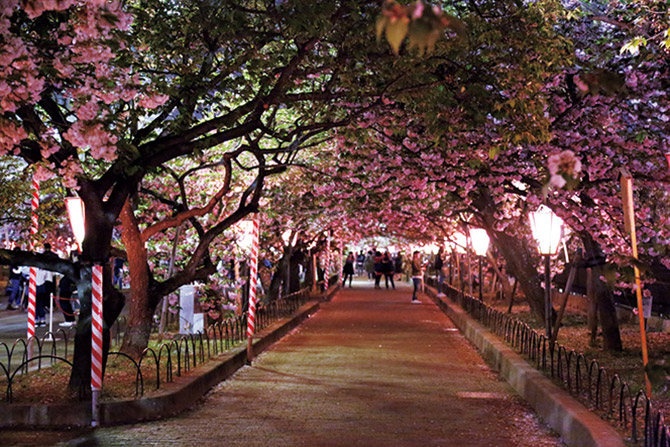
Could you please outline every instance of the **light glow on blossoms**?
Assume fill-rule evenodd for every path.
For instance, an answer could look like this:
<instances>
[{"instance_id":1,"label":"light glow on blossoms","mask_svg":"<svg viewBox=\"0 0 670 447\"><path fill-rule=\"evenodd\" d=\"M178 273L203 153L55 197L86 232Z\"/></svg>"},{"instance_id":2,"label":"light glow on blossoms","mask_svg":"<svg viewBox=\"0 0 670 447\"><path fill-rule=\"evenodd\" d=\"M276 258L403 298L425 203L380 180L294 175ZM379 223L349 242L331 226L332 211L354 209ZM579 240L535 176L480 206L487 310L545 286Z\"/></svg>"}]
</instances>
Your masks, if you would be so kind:
<instances>
[{"instance_id":1,"label":"light glow on blossoms","mask_svg":"<svg viewBox=\"0 0 670 447\"><path fill-rule=\"evenodd\" d=\"M66 207L72 231L80 252L81 250L83 241L85 237L85 207L81 198L77 197L72 197L70 198L66 198Z\"/></svg>"},{"instance_id":2,"label":"light glow on blossoms","mask_svg":"<svg viewBox=\"0 0 670 447\"><path fill-rule=\"evenodd\" d=\"M485 256L488 250L490 239L486 230L481 228L471 228L470 233L473 249L478 256Z\"/></svg>"},{"instance_id":3,"label":"light glow on blossoms","mask_svg":"<svg viewBox=\"0 0 670 447\"><path fill-rule=\"evenodd\" d=\"M566 184L566 177L577 180L582 168L581 161L576 156L574 152L570 150L564 150L561 153L549 156L547 160L548 168L550 175L550 185L554 186L558 188L563 188Z\"/></svg>"},{"instance_id":4,"label":"light glow on blossoms","mask_svg":"<svg viewBox=\"0 0 670 447\"><path fill-rule=\"evenodd\" d=\"M555 255L559 247L563 231L563 220L554 214L552 210L545 206L541 206L537 211L529 213L529 219L532 232L537 244L539 254L544 255Z\"/></svg>"},{"instance_id":5,"label":"light glow on blossoms","mask_svg":"<svg viewBox=\"0 0 670 447\"><path fill-rule=\"evenodd\" d=\"M428 255L436 254L439 250L438 244L432 243L424 246L423 249L424 253Z\"/></svg>"},{"instance_id":6,"label":"light glow on blossoms","mask_svg":"<svg viewBox=\"0 0 670 447\"><path fill-rule=\"evenodd\" d=\"M252 246L253 242L253 221L249 220L239 222L233 226L231 228L236 236L237 244L244 250L250 250Z\"/></svg>"},{"instance_id":7,"label":"light glow on blossoms","mask_svg":"<svg viewBox=\"0 0 670 447\"><path fill-rule=\"evenodd\" d=\"M456 232L451 235L449 239L451 239L447 243L451 251L457 253L465 253L466 251L467 239L465 235L461 232Z\"/></svg>"}]
</instances>

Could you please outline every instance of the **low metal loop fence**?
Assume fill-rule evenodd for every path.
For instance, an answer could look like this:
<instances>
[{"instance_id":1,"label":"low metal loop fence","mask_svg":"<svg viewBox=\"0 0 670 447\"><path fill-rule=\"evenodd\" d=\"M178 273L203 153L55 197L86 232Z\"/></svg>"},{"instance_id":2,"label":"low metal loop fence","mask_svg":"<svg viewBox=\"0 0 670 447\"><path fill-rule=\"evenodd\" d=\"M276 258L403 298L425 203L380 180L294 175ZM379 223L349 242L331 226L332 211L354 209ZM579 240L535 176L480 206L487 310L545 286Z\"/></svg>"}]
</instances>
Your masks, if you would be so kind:
<instances>
[{"instance_id":1,"label":"low metal loop fence","mask_svg":"<svg viewBox=\"0 0 670 447\"><path fill-rule=\"evenodd\" d=\"M159 345L158 351L152 348L145 349L136 365L138 372L138 384L136 388L140 391L139 395L144 394L144 377L151 377L155 390L160 389L161 384L172 382L175 375L178 377L210 359L223 353L246 340L247 315L245 311L242 315L234 317L212 324L202 331L191 334L183 335L169 342ZM256 311L256 332L261 331L277 320L288 316L294 313L309 300L309 289L302 290L265 304L260 304ZM152 364L151 371L140 373L143 364ZM161 362L165 358L165 363Z\"/></svg>"},{"instance_id":2,"label":"low metal loop fence","mask_svg":"<svg viewBox=\"0 0 670 447\"><path fill-rule=\"evenodd\" d=\"M145 394L145 382L149 381L153 389L158 390L162 384L169 383L183 374L238 345L247 339L247 312L215 323L202 330L192 334L183 334L154 348L150 347L146 348L137 360L122 352L109 350L108 359L123 362L135 373L135 383L134 396L138 398ZM31 339L17 339L11 346L0 341L0 383L6 383L5 400L11 403L14 399L14 384L17 378L34 371L39 371L45 366L42 362L48 362L49 366L61 361L73 371L73 365L69 359L74 350L73 345L75 328L71 327ZM260 303L256 312L256 332L261 331L273 323L294 313L310 299L309 289L304 289L265 304ZM126 325L125 317L121 317L110 331L110 338L113 345L120 346L122 335ZM86 387L78 392L78 399L85 399L88 395ZM29 354L32 344L33 356Z\"/></svg>"},{"instance_id":3,"label":"low metal loop fence","mask_svg":"<svg viewBox=\"0 0 670 447\"><path fill-rule=\"evenodd\" d=\"M532 328L527 324L505 313L492 308L477 298L444 283L442 289L450 299L460 305L463 309L524 356L537 368L549 376L589 408L629 431L631 439L634 443L640 443L646 447L670 447L670 428L665 422L662 413L654 408L652 402L643 390L633 396L630 386L617 375L612 375L594 359L588 360L585 355L556 342L551 343L547 336Z\"/></svg>"}]
</instances>

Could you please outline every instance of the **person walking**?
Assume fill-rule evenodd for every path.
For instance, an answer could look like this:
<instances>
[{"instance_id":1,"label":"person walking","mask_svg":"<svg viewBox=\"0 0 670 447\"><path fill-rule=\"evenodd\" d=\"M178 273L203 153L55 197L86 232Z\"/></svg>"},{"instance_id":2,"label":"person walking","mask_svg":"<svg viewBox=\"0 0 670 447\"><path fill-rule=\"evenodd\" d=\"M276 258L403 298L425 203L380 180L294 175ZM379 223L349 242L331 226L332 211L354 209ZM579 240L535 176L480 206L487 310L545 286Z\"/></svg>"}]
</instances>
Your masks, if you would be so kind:
<instances>
[{"instance_id":1,"label":"person walking","mask_svg":"<svg viewBox=\"0 0 670 447\"><path fill-rule=\"evenodd\" d=\"M18 309L21 305L22 292L24 280L21 267L21 266L14 264L10 265L8 283L8 289L10 293L6 310L13 310ZM18 246L13 251L19 251Z\"/></svg>"},{"instance_id":2,"label":"person walking","mask_svg":"<svg viewBox=\"0 0 670 447\"><path fill-rule=\"evenodd\" d=\"M358 254L356 258L356 275L359 276L363 275L364 271L364 266L366 258L365 254L363 250L361 250Z\"/></svg>"},{"instance_id":3,"label":"person walking","mask_svg":"<svg viewBox=\"0 0 670 447\"><path fill-rule=\"evenodd\" d=\"M443 258L444 254L444 247L441 246L439 249L434 262L434 269L435 269L438 281L437 292L438 292L437 297L444 297L443 288L443 284L445 279L445 275L443 270L444 264Z\"/></svg>"},{"instance_id":4,"label":"person walking","mask_svg":"<svg viewBox=\"0 0 670 447\"><path fill-rule=\"evenodd\" d=\"M57 299L58 306L63 314L65 321L58 325L62 327L71 327L75 325L75 315L72 298L73 294L76 289L76 283L64 274L59 281L59 293ZM70 253L70 260L73 262L77 262L77 253L74 251Z\"/></svg>"},{"instance_id":5,"label":"person walking","mask_svg":"<svg viewBox=\"0 0 670 447\"><path fill-rule=\"evenodd\" d=\"M403 263L402 254L403 253L399 252L394 256L393 260L394 262L394 270L395 274L400 275L396 279L400 281L404 280L403 279L402 277L403 271Z\"/></svg>"},{"instance_id":6,"label":"person walking","mask_svg":"<svg viewBox=\"0 0 670 447\"><path fill-rule=\"evenodd\" d=\"M41 268L36 268L36 298L35 321L37 327L46 327L46 321L45 317L46 311L46 307L49 301L51 295L55 290L55 281L56 275L54 272ZM51 245L45 242L43 254L47 257L54 258L58 258L58 255L51 251Z\"/></svg>"},{"instance_id":7,"label":"person walking","mask_svg":"<svg viewBox=\"0 0 670 447\"><path fill-rule=\"evenodd\" d=\"M345 261L343 269L343 280L342 287L345 288L347 279L349 279L349 287L352 288L352 283L354 272L354 267L355 259L353 253L350 252L348 256Z\"/></svg>"},{"instance_id":8,"label":"person walking","mask_svg":"<svg viewBox=\"0 0 670 447\"><path fill-rule=\"evenodd\" d=\"M368 251L364 264L365 271L367 272L368 278L369 279L373 279L374 277L374 255L372 251Z\"/></svg>"},{"instance_id":9,"label":"person walking","mask_svg":"<svg viewBox=\"0 0 670 447\"><path fill-rule=\"evenodd\" d=\"M374 265L375 284L374 289L381 289L380 284L380 280L383 273L382 256L380 252L376 250L373 260L374 262L373 267Z\"/></svg>"},{"instance_id":10,"label":"person walking","mask_svg":"<svg viewBox=\"0 0 670 447\"><path fill-rule=\"evenodd\" d=\"M72 297L75 287L74 282L66 276L62 276L59 283L59 295L57 299L58 306L63 314L65 321L58 325L62 327L70 327L76 325L74 311L72 304Z\"/></svg>"},{"instance_id":11,"label":"person walking","mask_svg":"<svg viewBox=\"0 0 670 447\"><path fill-rule=\"evenodd\" d=\"M387 250L383 256L381 261L382 265L382 272L385 278L385 285L387 290L389 287L389 278L392 287L395 291L394 277L393 279L394 271L394 265L389 252Z\"/></svg>"},{"instance_id":12,"label":"person walking","mask_svg":"<svg viewBox=\"0 0 670 447\"><path fill-rule=\"evenodd\" d=\"M113 285L119 289L123 289L124 275L124 266L125 260L119 257L115 257L113 263Z\"/></svg>"},{"instance_id":13,"label":"person walking","mask_svg":"<svg viewBox=\"0 0 670 447\"><path fill-rule=\"evenodd\" d=\"M413 293L411 301L413 303L420 303L417 296L417 292L423 280L423 270L425 265L423 263L419 251L414 251L411 264L411 272L413 284Z\"/></svg>"}]
</instances>

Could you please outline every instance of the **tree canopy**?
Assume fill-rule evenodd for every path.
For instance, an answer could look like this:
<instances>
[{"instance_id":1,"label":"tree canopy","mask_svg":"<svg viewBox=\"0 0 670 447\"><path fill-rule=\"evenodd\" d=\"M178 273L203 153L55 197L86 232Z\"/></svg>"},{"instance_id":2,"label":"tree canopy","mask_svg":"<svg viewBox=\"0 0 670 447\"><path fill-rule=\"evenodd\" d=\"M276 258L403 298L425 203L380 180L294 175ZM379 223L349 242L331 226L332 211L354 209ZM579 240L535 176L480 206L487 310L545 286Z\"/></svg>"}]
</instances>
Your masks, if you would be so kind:
<instances>
[{"instance_id":1,"label":"tree canopy","mask_svg":"<svg viewBox=\"0 0 670 447\"><path fill-rule=\"evenodd\" d=\"M91 262L105 262L113 252L127 255L133 280L132 314L136 316L137 338L125 347L136 352L147 338L157 302L180 286L214 274L232 239L227 229L260 209L277 237L280 225L290 225L310 240L326 229L338 228L361 234L378 230L415 238L441 238L472 215L471 224L486 227L500 247L512 247L505 260L528 279L525 292L532 297L539 287L525 222L525 213L545 202L570 225L575 246L582 245L592 258L606 257L623 280L628 262L617 182L617 167L627 167L636 179L642 260L668 266L668 215L662 203L668 178L662 155L667 149L668 78L661 37L657 46L630 43L640 36L657 36L666 26L657 20L651 3L638 2L647 15L639 22L618 2L565 2L445 1L428 4L346 0L321 2L197 0L74 1L41 2L7 1L0 12L0 154L18 158L37 179L56 181L63 192L78 193L85 202L87 230L80 265L62 263L52 267L79 279L81 297L88 297L87 281ZM115 321L124 300L106 284L106 324ZM177 246L176 268L168 272L160 258ZM85 305L78 330L83 341L91 323ZM22 262L48 262L22 253ZM88 375L82 356L81 378ZM5 263L17 255L3 252Z\"/></svg>"}]
</instances>

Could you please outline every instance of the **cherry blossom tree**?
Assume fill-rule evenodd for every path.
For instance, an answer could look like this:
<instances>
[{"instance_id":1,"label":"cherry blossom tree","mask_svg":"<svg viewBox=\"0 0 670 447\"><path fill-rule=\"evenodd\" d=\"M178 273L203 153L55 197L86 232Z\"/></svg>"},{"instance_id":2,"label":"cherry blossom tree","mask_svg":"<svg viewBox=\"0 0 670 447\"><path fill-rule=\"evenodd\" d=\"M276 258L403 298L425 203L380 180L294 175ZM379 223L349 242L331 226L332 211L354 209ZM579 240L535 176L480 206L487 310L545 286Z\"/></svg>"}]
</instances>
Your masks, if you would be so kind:
<instances>
[{"instance_id":1,"label":"cherry blossom tree","mask_svg":"<svg viewBox=\"0 0 670 447\"><path fill-rule=\"evenodd\" d=\"M239 197L239 210L211 227L220 229L256 210L264 177L291 164L294 155L322 133L382 104L382 97L423 89L435 62L430 59L396 59L360 29L366 29L378 11L377 2L281 2L258 2L248 6L231 1L217 3L136 1L126 3L95 1L22 2L17 0L3 3L0 19L2 30L0 150L24 158L40 181L56 175L67 189L76 190L85 203L87 232L79 264L60 263L49 267L77 279L82 305L76 340L74 381L88 378L90 315L90 266L94 263L107 263L117 220L122 213L129 229L133 226L128 200L138 192L147 174L167 169L172 161L210 151L231 141L245 149L225 155L235 168L242 164L243 153L251 159L256 185ZM164 293L213 270L207 259L208 246L218 233L204 231L185 273L153 285ZM123 296L111 287L109 269L105 275L105 328L113 324L123 305ZM139 256L132 264L133 272L146 263L139 247L127 233L126 250ZM47 260L21 253L22 262L47 265ZM184 215L173 214L172 221L181 223ZM3 255L8 261L14 254Z\"/></svg>"},{"instance_id":2,"label":"cherry blossom tree","mask_svg":"<svg viewBox=\"0 0 670 447\"><path fill-rule=\"evenodd\" d=\"M650 107L630 100L620 109L621 74L595 65L584 71L575 65L571 40L582 30L557 33L557 21L566 15L558 3L549 1L520 6L503 2L449 4L441 11L428 7L384 8L378 25L399 57L390 54L387 44L374 41L374 18L380 15L378 2L219 2L171 1L3 2L0 18L2 48L0 52L0 151L24 159L40 181L56 175L67 189L76 190L86 203L87 232L80 265L63 261L49 267L77 279L82 305L75 354L76 376L87 380L90 343L90 265L107 262L119 218L123 223L123 244L132 270L134 329L125 348L136 354L148 336L149 322L159 299L193 280L205 278L216 270L216 244L226 240L225 230L251 213L272 205L261 198L268 180L292 166L315 167L328 178L344 179L344 183L318 184L310 190L273 191L273 197L299 197L330 209L328 215L303 221L302 213L275 220L302 232L306 242L324 230L341 227L422 233L427 228L446 228L453 217L469 211L499 239L499 245L516 247L504 257L517 260L517 276L529 278L524 290L532 303L539 288L525 229L519 225L526 210L546 200L557 208L579 190L547 190L547 157L571 149L577 154L588 181L580 177L579 188L598 205L592 212L614 213L613 182L595 175L611 173L605 160L611 137L622 151L653 146L663 133L661 125L632 119L643 108L649 115L662 110L661 94L652 92ZM152 252L171 240L182 225L193 254L181 260L170 276L152 264ZM573 204L563 214L573 227L614 252L623 239L590 224L595 216L575 211ZM623 71L627 89L657 92L654 67ZM124 298L111 287L109 270L105 276L105 327L117 320ZM591 161L587 142L573 134L577 125L587 135L599 126L613 131L601 140L602 156ZM316 148L333 129L351 125L318 158L302 157L307 148ZM654 162L636 152L629 157L640 177ZM2 259L37 264L46 262L35 255L2 253ZM649 232L642 243L663 244ZM418 24L402 32L403 17ZM364 207L366 219L357 218L353 207ZM434 28L448 38L435 41ZM613 106L620 117L602 112Z\"/></svg>"},{"instance_id":3,"label":"cherry blossom tree","mask_svg":"<svg viewBox=\"0 0 670 447\"><path fill-rule=\"evenodd\" d=\"M542 315L542 294L525 215L542 203L548 204L566 221L598 272L617 272L619 284L600 282L597 293L606 349L622 349L609 290L614 285L621 286L629 264L617 177L618 165L632 170L638 184L637 197L641 249L646 265L669 262L665 251L668 229L658 185L667 184L668 177L663 155L667 150L665 74L655 60L631 64L618 51L624 36L603 25L610 22L587 16L581 21L565 21L565 32L579 48L572 58L565 58L554 73L545 72L535 97L514 88L499 90L509 98L507 104L517 108L520 99L533 101L544 112L534 115L534 120L548 119L542 124L528 128L528 121L513 113L503 116L492 113L480 124L463 106L418 100L414 109L404 101L393 119L390 114L369 114L357 124L368 131L355 128L341 139L342 154L338 156L333 172L338 172L345 181L334 187L323 186L324 197L338 194L345 202L343 208L351 208L352 190L366 197L357 199L373 210L374 196L387 197L381 201L390 219L406 230L412 227L401 216L412 211L419 223L431 216L430 203L443 216L455 217L465 211L474 215L474 223L485 227L505 257L536 313ZM441 110L429 115L421 112L431 105ZM469 99L481 105L481 100L470 95ZM432 227L423 223L424 232ZM606 269L599 266L607 259ZM566 41L566 50L574 45Z\"/></svg>"}]
</instances>

